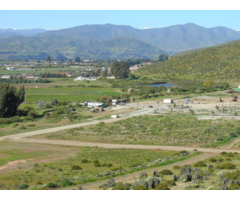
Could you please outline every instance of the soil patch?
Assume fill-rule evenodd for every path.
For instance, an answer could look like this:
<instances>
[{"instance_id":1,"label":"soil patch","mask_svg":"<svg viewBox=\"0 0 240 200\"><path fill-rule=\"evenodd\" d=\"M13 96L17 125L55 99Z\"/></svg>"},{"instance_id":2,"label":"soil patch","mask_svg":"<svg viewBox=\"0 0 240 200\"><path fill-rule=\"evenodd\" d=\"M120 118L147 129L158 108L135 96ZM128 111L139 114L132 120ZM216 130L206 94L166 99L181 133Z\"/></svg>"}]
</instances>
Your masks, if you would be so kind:
<instances>
[{"instance_id":1,"label":"soil patch","mask_svg":"<svg viewBox=\"0 0 240 200\"><path fill-rule=\"evenodd\" d=\"M9 167L11 167L17 165L19 163L25 163L28 161L26 160L15 160L17 161L12 161L7 163L7 164L0 166L0 171Z\"/></svg>"}]
</instances>

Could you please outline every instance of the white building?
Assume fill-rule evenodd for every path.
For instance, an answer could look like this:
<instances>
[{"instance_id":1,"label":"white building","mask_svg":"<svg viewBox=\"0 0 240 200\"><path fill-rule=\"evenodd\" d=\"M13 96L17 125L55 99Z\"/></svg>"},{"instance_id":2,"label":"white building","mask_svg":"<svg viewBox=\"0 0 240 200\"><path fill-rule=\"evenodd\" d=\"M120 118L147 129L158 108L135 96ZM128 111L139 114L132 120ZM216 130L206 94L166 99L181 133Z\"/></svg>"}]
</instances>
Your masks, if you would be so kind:
<instances>
[{"instance_id":1,"label":"white building","mask_svg":"<svg viewBox=\"0 0 240 200\"><path fill-rule=\"evenodd\" d=\"M8 79L12 76L8 75L4 75L0 78L4 79Z\"/></svg>"},{"instance_id":2,"label":"white building","mask_svg":"<svg viewBox=\"0 0 240 200\"><path fill-rule=\"evenodd\" d=\"M13 67L6 67L8 68L6 69L11 71L16 69Z\"/></svg>"}]
</instances>

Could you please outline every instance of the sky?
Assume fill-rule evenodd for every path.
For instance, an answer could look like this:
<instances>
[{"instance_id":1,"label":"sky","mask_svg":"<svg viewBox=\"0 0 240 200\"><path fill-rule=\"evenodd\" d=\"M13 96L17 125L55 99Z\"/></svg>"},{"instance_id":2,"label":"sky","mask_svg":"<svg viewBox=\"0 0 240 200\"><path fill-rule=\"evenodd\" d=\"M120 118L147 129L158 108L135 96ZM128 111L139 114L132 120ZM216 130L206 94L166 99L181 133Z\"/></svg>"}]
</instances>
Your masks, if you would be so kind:
<instances>
[{"instance_id":1,"label":"sky","mask_svg":"<svg viewBox=\"0 0 240 200\"><path fill-rule=\"evenodd\" d=\"M179 24L193 23L208 28L222 26L236 30L240 30L240 25L239 21L240 15L240 10L169 10L0 10L0 19L1 19L0 28L5 29L9 28L28 29L38 28L53 29L57 29L68 28L88 24L106 24L108 23L118 25L128 25L137 28L159 28Z\"/></svg>"}]
</instances>

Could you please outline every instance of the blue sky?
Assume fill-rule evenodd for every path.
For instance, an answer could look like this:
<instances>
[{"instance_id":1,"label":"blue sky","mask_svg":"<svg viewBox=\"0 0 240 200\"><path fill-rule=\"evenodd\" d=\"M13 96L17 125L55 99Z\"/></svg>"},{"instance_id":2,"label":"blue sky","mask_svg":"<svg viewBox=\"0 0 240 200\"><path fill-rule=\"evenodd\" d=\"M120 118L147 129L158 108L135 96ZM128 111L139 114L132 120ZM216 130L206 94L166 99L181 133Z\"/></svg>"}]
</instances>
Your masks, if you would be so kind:
<instances>
[{"instance_id":1,"label":"blue sky","mask_svg":"<svg viewBox=\"0 0 240 200\"><path fill-rule=\"evenodd\" d=\"M240 25L239 21L240 15L240 11L235 11L231 10L225 11L204 11L182 10L178 11L174 10L173 11L161 10L156 11L146 10L125 10L127 11L119 10L105 10L94 10L70 11L72 10L60 11L51 10L43 11L32 11L24 10L18 11L0 10L0 19L1 19L0 28L6 29L7 28L18 28L27 29L38 28L57 29L68 28L88 24L104 24L109 23L119 25L129 25L135 28L139 28L152 27L156 28L165 27L178 24L194 23L207 28L219 26L227 27L235 30L240 29Z\"/></svg>"}]
</instances>

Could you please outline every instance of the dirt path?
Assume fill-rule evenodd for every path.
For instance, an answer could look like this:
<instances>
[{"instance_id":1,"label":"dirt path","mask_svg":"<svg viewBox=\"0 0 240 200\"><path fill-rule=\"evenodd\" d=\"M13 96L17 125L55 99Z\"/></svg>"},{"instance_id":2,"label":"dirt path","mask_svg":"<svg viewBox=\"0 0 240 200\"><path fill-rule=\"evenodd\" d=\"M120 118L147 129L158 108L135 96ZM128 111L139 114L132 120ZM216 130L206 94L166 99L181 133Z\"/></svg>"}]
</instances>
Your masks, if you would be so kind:
<instances>
[{"instance_id":1,"label":"dirt path","mask_svg":"<svg viewBox=\"0 0 240 200\"><path fill-rule=\"evenodd\" d=\"M220 149L200 148L191 147L175 146L170 146L152 145L148 145L128 144L119 144L109 143L89 142L76 141L62 140L56 140L42 139L38 139L20 138L22 139L17 139L11 140L9 141L18 142L38 143L43 144L57 145L70 146L74 146L95 147L105 148L116 149L137 149L154 150L175 151L180 151L184 150L188 151L192 151L196 149L201 152L206 153L210 153L219 154L224 151L226 152L230 152L234 153L235 152L240 153L240 150L234 150L222 148Z\"/></svg>"},{"instance_id":2,"label":"dirt path","mask_svg":"<svg viewBox=\"0 0 240 200\"><path fill-rule=\"evenodd\" d=\"M152 174L154 170L161 171L159 170L168 169L172 169L174 165L182 166L187 164L191 164L201 160L209 158L215 156L212 154L207 154L205 153L200 155L189 159L175 163L169 165L158 167L147 169L129 174L128 174L114 178L116 182L131 183L135 182L136 179L140 176L141 172L147 172L148 174ZM99 189L98 186L106 182L106 180L102 181L87 184L83 185L83 189L85 190L88 190ZM75 187L66 188L69 189L77 189L76 185Z\"/></svg>"},{"instance_id":3,"label":"dirt path","mask_svg":"<svg viewBox=\"0 0 240 200\"><path fill-rule=\"evenodd\" d=\"M17 165L19 163L25 163L28 161L26 160L18 160L9 162L8 163L1 166L0 167L0 171L7 168Z\"/></svg>"}]
</instances>

